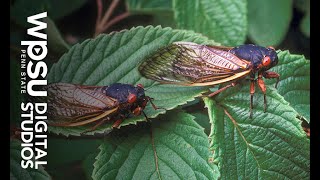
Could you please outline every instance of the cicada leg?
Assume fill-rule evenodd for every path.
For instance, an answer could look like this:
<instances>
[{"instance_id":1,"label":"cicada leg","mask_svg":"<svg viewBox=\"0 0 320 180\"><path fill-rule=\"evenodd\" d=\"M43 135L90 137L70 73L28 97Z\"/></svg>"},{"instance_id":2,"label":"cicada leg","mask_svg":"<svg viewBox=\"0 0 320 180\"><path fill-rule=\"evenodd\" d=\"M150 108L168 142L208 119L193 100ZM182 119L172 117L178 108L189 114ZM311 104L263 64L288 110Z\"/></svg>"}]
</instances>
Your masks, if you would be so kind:
<instances>
[{"instance_id":1,"label":"cicada leg","mask_svg":"<svg viewBox=\"0 0 320 180\"><path fill-rule=\"evenodd\" d=\"M149 120L149 119L143 110L142 112L145 117L148 122Z\"/></svg>"},{"instance_id":2,"label":"cicada leg","mask_svg":"<svg viewBox=\"0 0 320 180\"><path fill-rule=\"evenodd\" d=\"M157 107L153 102L154 98L150 98L149 96L146 96L147 99L151 104L154 110L156 110L160 109L167 110L165 108Z\"/></svg>"},{"instance_id":3,"label":"cicada leg","mask_svg":"<svg viewBox=\"0 0 320 180\"><path fill-rule=\"evenodd\" d=\"M266 105L267 107L266 92L266 87L264 82L262 78L262 74L260 74L259 73L258 78L257 82L258 80L258 85L262 92L263 92L264 98L264 112L266 112L266 107L267 109Z\"/></svg>"},{"instance_id":4,"label":"cicada leg","mask_svg":"<svg viewBox=\"0 0 320 180\"><path fill-rule=\"evenodd\" d=\"M250 118L252 118L253 100L253 96L255 92L255 79L253 78L251 78L250 89ZM233 83L232 83L212 93L207 96L210 97L214 96L223 91L231 87L233 87L238 84L235 82Z\"/></svg>"},{"instance_id":5,"label":"cicada leg","mask_svg":"<svg viewBox=\"0 0 320 180\"><path fill-rule=\"evenodd\" d=\"M270 72L267 71L262 74L264 78L271 79L272 78L276 78L277 80L275 86L276 89L280 78L280 75L278 73L269 71Z\"/></svg>"},{"instance_id":6,"label":"cicada leg","mask_svg":"<svg viewBox=\"0 0 320 180\"><path fill-rule=\"evenodd\" d=\"M219 89L216 91L208 95L208 97L210 97L214 96L223 91L231 87L233 87L238 84L235 82L232 83L226 86L221 88L222 89Z\"/></svg>"},{"instance_id":7,"label":"cicada leg","mask_svg":"<svg viewBox=\"0 0 320 180\"><path fill-rule=\"evenodd\" d=\"M80 134L84 134L95 130L101 125L105 122L110 120L110 118L108 117L106 118L101 119L97 124L96 124L88 130L85 131Z\"/></svg>"},{"instance_id":8,"label":"cicada leg","mask_svg":"<svg viewBox=\"0 0 320 180\"><path fill-rule=\"evenodd\" d=\"M252 114L253 104L253 98L255 91L255 82L254 78L251 78L250 81L250 118L252 118Z\"/></svg>"},{"instance_id":9,"label":"cicada leg","mask_svg":"<svg viewBox=\"0 0 320 180\"><path fill-rule=\"evenodd\" d=\"M141 114L142 110L142 108L140 107L138 107L132 111L133 114L137 116Z\"/></svg>"},{"instance_id":10,"label":"cicada leg","mask_svg":"<svg viewBox=\"0 0 320 180\"><path fill-rule=\"evenodd\" d=\"M119 119L115 121L112 126L114 128L118 128L122 122L123 120L124 119Z\"/></svg>"}]
</instances>

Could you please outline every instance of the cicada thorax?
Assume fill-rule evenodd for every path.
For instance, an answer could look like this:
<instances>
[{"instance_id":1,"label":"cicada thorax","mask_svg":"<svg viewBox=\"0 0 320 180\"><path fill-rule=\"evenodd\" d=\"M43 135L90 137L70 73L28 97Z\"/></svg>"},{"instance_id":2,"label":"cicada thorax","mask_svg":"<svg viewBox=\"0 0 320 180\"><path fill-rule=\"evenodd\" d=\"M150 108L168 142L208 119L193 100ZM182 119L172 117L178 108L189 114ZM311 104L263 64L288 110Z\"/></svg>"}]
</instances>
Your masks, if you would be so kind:
<instances>
[{"instance_id":1,"label":"cicada thorax","mask_svg":"<svg viewBox=\"0 0 320 180\"><path fill-rule=\"evenodd\" d=\"M233 54L239 58L249 61L252 68L252 71L257 72L262 71L266 71L272 67L274 67L278 62L278 57L276 52L274 48L272 47L268 47L266 48L264 47L251 44L245 44L247 45L242 45L231 49L231 50L228 52Z\"/></svg>"},{"instance_id":2,"label":"cicada thorax","mask_svg":"<svg viewBox=\"0 0 320 180\"><path fill-rule=\"evenodd\" d=\"M146 98L144 90L142 85L137 85L137 87L127 84L119 84L117 83L105 89L105 91L106 95L114 98L118 100L119 102L119 110L120 114L126 117L134 116L135 115L140 115L141 111L139 114L137 113L137 109L139 109L143 110L148 102L148 98Z\"/></svg>"}]
</instances>

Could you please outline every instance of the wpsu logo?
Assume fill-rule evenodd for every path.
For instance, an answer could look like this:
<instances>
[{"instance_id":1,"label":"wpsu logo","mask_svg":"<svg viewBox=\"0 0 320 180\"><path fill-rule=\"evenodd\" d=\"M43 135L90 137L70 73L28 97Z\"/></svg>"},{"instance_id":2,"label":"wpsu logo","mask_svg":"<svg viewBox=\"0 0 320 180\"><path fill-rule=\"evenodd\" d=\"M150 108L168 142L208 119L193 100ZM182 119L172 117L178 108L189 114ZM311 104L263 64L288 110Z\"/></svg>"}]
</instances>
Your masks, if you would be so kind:
<instances>
[{"instance_id":1,"label":"wpsu logo","mask_svg":"<svg viewBox=\"0 0 320 180\"><path fill-rule=\"evenodd\" d=\"M44 60L48 53L47 44L47 35L43 31L48 27L46 23L39 20L47 17L47 12L43 12L26 18L29 23L35 25L34 27L28 29L27 32L31 39L36 39L29 41L21 41L22 48L21 53L21 93L27 95L32 98L43 96L47 96L47 91L43 91L41 87L46 86L47 82L46 77L48 70L47 66ZM47 102L21 102L21 137L22 143L21 158L22 156L21 165L22 168L33 168L38 169L40 165L44 165L48 163L44 159L47 154L46 150L47 148L47 124L45 121L47 118L46 114L47 108Z\"/></svg>"}]
</instances>

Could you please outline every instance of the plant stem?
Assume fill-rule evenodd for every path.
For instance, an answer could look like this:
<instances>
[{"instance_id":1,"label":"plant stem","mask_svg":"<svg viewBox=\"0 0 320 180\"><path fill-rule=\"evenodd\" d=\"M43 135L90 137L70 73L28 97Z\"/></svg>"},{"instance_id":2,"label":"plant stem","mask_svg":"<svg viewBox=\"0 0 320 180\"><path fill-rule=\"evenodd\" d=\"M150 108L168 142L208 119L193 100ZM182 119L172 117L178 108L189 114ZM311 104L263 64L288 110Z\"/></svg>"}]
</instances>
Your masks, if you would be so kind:
<instances>
[{"instance_id":1,"label":"plant stem","mask_svg":"<svg viewBox=\"0 0 320 180\"><path fill-rule=\"evenodd\" d=\"M122 20L123 19L124 19L130 15L130 13L128 12L124 12L126 13L123 13L117 16L108 22L104 27L103 31L104 31L114 24Z\"/></svg>"},{"instance_id":2,"label":"plant stem","mask_svg":"<svg viewBox=\"0 0 320 180\"><path fill-rule=\"evenodd\" d=\"M97 12L96 27L97 30L97 27L99 23L101 20L103 5L102 4L102 0L96 0L97 6Z\"/></svg>"},{"instance_id":3,"label":"plant stem","mask_svg":"<svg viewBox=\"0 0 320 180\"><path fill-rule=\"evenodd\" d=\"M102 18L102 15L103 5L101 0L96 0L97 6L97 15L95 31L94 36L95 37L99 34L105 31L111 26L116 23L129 16L130 15L128 11L117 16L109 21L109 20L111 16L114 11L120 0L112 0L112 1L108 9Z\"/></svg>"}]
</instances>

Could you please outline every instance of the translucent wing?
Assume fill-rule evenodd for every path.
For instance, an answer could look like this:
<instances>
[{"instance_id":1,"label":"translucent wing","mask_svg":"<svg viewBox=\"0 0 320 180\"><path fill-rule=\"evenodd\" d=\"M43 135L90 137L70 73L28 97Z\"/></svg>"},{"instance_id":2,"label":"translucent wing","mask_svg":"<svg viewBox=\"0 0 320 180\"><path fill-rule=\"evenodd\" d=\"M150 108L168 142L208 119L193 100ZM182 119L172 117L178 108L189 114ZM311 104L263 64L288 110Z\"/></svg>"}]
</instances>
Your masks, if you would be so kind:
<instances>
[{"instance_id":1,"label":"translucent wing","mask_svg":"<svg viewBox=\"0 0 320 180\"><path fill-rule=\"evenodd\" d=\"M155 80L164 83L169 83L193 86L202 86L219 84L233 80L246 75L250 73L249 62L241 59L232 54L227 51L228 47L216 48L213 46L208 46L187 42L177 42L163 48L158 51L139 66L140 73L147 78Z\"/></svg>"},{"instance_id":2,"label":"translucent wing","mask_svg":"<svg viewBox=\"0 0 320 180\"><path fill-rule=\"evenodd\" d=\"M106 117L110 114L116 111L118 107L118 101L115 99L107 96L103 93L106 86L86 86L64 83L54 83L45 87L48 93L47 99L48 107L47 115L48 113L48 119L51 125L70 126L76 126L85 124L93 122L102 118Z\"/></svg>"}]
</instances>

